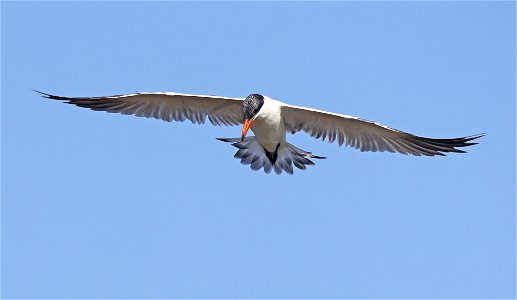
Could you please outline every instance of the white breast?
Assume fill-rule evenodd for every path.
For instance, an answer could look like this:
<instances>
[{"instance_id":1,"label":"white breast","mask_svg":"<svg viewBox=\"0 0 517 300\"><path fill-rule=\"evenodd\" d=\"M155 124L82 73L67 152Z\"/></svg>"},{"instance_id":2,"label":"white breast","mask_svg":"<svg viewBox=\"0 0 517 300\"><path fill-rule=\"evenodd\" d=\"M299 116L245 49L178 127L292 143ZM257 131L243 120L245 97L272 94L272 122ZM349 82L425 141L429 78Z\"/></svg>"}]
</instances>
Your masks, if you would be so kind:
<instances>
[{"instance_id":1,"label":"white breast","mask_svg":"<svg viewBox=\"0 0 517 300\"><path fill-rule=\"evenodd\" d=\"M257 140L264 148L270 152L275 152L277 146L280 142L280 148L284 145L286 138L286 134L284 121L281 115L281 107L283 103L265 96L264 97L264 104L257 115L251 127Z\"/></svg>"}]
</instances>

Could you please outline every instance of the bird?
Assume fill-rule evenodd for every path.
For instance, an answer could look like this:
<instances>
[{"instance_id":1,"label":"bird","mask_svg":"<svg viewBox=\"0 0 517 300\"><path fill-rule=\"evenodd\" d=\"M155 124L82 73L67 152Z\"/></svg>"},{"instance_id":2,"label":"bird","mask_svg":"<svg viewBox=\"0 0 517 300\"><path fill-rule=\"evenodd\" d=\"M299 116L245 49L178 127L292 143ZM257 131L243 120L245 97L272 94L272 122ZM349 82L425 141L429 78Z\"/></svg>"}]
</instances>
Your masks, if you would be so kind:
<instances>
[{"instance_id":1,"label":"bird","mask_svg":"<svg viewBox=\"0 0 517 300\"><path fill-rule=\"evenodd\" d=\"M293 174L293 166L301 170L306 170L308 165L314 165L313 159L323 159L327 158L301 149L287 142L286 138L287 132L292 134L302 131L317 139L331 143L336 142L340 146L345 145L362 151L381 152L385 151L416 156L442 156L449 152L464 153L460 148L477 144L475 140L485 135L483 133L457 138L438 139L419 136L395 129L376 122L370 121L353 116L304 107L291 105L257 93L251 94L245 98L233 98L207 95L185 94L170 92L140 92L108 96L92 97L70 97L54 95L34 90L45 98L59 101L96 111L103 111L159 119L167 122L188 120L195 124L204 124L207 118L215 126L228 126L243 125L241 136L237 138L216 138L221 141L229 143L238 149L234 156L255 171L262 169L268 174L272 172L280 174L284 171L289 174ZM246 136L250 128L255 136Z\"/></svg>"}]
</instances>

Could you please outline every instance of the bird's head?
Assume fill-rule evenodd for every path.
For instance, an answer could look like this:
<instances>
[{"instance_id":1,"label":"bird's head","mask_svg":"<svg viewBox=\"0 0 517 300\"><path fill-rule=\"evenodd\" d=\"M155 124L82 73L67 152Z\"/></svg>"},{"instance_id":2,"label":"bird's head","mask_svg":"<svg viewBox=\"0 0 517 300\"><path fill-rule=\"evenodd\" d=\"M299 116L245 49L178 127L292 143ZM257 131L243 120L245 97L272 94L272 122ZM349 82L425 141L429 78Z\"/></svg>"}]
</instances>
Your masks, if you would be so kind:
<instances>
[{"instance_id":1,"label":"bird's head","mask_svg":"<svg viewBox=\"0 0 517 300\"><path fill-rule=\"evenodd\" d=\"M242 132L241 141L243 141L246 135L254 120L257 116L260 110L264 103L264 97L259 94L252 94L248 96L243 102L243 106L244 126Z\"/></svg>"}]
</instances>

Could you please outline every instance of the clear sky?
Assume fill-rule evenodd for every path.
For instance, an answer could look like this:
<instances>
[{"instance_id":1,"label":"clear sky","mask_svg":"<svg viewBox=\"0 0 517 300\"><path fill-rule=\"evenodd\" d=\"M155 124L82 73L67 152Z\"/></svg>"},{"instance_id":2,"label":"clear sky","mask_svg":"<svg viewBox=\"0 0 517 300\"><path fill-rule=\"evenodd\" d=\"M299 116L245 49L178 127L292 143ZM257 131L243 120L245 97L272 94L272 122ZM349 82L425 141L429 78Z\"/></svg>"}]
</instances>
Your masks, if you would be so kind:
<instances>
[{"instance_id":1,"label":"clear sky","mask_svg":"<svg viewBox=\"0 0 517 300\"><path fill-rule=\"evenodd\" d=\"M515 2L182 3L2 2L1 36L2 238L2 298L179 298L316 298L515 298L515 196L515 112ZM95 96L144 91L161 91L243 97L255 91L286 102L362 117L419 135L442 138L488 133L466 153L432 158L386 153L365 153L312 139L303 133L287 136L291 144L329 158L291 176L254 172L232 157L236 149L214 138L240 136L241 128L166 122L88 110L43 99L29 89L71 96Z\"/></svg>"}]
</instances>

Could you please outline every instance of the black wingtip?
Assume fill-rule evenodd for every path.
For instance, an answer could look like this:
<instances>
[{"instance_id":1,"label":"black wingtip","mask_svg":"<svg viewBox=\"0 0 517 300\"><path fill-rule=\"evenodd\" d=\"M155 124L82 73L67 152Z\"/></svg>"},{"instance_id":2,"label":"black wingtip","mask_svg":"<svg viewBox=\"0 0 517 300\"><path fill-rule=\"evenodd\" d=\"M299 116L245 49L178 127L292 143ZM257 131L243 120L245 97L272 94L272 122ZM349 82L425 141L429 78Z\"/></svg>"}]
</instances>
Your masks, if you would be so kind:
<instances>
[{"instance_id":1,"label":"black wingtip","mask_svg":"<svg viewBox=\"0 0 517 300\"><path fill-rule=\"evenodd\" d=\"M481 134L476 134L464 137L463 138L464 141L466 142L474 140L485 136L487 134L485 133L479 133ZM474 143L472 144L476 144L478 143Z\"/></svg>"},{"instance_id":2,"label":"black wingtip","mask_svg":"<svg viewBox=\"0 0 517 300\"><path fill-rule=\"evenodd\" d=\"M41 94L42 97L48 99L56 100L67 101L71 99L69 97L65 97L59 96L54 95L43 92L34 89L30 89L33 91L37 93Z\"/></svg>"},{"instance_id":3,"label":"black wingtip","mask_svg":"<svg viewBox=\"0 0 517 300\"><path fill-rule=\"evenodd\" d=\"M46 98L50 98L51 95L34 89L30 89L33 91L42 95L42 97Z\"/></svg>"},{"instance_id":4,"label":"black wingtip","mask_svg":"<svg viewBox=\"0 0 517 300\"><path fill-rule=\"evenodd\" d=\"M463 140L464 144L463 147L471 146L479 144L478 142L469 142L478 139L485 136L487 134L485 133L479 133L481 134L477 134L469 136L464 137ZM467 152L462 150L456 149L461 153L465 153Z\"/></svg>"}]
</instances>

